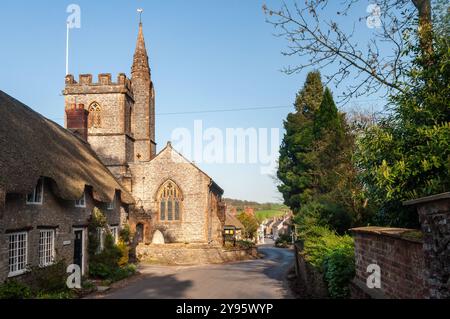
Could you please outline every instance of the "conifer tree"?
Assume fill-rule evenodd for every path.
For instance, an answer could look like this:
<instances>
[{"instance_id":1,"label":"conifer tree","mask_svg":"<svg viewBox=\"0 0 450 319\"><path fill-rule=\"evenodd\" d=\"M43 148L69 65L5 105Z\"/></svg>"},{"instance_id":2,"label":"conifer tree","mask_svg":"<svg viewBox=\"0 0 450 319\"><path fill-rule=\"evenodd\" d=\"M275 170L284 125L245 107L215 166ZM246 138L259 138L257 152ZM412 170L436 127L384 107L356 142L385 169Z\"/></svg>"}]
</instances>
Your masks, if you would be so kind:
<instances>
[{"instance_id":1,"label":"conifer tree","mask_svg":"<svg viewBox=\"0 0 450 319\"><path fill-rule=\"evenodd\" d=\"M298 212L301 203L310 199L313 194L313 177L311 173L314 167L315 157L311 156L314 143L314 117L319 108L322 101L323 91L323 87L319 72L310 72L307 76L304 86L297 95L295 103L296 113L290 113L284 123L284 127L286 131L280 150L279 166L277 175L281 183L278 187L283 196L285 202L294 212Z\"/></svg>"}]
</instances>

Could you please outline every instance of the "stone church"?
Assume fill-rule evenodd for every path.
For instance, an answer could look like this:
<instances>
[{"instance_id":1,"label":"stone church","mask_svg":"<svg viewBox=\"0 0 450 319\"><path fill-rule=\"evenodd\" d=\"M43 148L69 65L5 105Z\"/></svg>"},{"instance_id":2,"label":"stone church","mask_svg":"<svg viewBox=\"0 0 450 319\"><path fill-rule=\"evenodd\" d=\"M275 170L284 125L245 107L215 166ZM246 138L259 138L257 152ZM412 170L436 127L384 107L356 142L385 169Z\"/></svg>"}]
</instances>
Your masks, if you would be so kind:
<instances>
[{"instance_id":1,"label":"stone church","mask_svg":"<svg viewBox=\"0 0 450 319\"><path fill-rule=\"evenodd\" d=\"M124 73L119 74L116 82L111 78L111 74L98 74L98 81L94 81L91 74L80 75L77 83L73 75L66 75L64 91L66 115L65 120L66 127L84 137L95 151L100 159L128 191L133 195L136 205L129 213L128 220L137 241L146 244L153 242L155 231L160 236L162 232L165 242L222 244L222 234L225 221L225 206L222 201L223 190L204 172L172 148L170 141L157 155L155 136L155 88L152 81L147 52L144 39L142 22L140 23L130 79ZM80 105L83 112L78 111Z\"/></svg>"}]
</instances>

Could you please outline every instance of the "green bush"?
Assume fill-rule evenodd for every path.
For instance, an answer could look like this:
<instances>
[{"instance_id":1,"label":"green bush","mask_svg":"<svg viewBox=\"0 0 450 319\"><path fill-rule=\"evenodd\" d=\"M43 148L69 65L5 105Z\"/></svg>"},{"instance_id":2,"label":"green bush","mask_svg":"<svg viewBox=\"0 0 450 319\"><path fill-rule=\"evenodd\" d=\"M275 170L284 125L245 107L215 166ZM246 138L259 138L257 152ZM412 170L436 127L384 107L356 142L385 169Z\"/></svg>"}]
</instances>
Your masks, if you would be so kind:
<instances>
[{"instance_id":1,"label":"green bush","mask_svg":"<svg viewBox=\"0 0 450 319\"><path fill-rule=\"evenodd\" d=\"M8 280L0 286L0 299L24 299L31 298L32 296L32 291L30 287L25 284L20 282L16 280Z\"/></svg>"},{"instance_id":2,"label":"green bush","mask_svg":"<svg viewBox=\"0 0 450 319\"><path fill-rule=\"evenodd\" d=\"M72 291L64 291L60 292L52 292L54 293L46 292L41 292L37 294L36 299L73 299L75 295Z\"/></svg>"},{"instance_id":3,"label":"green bush","mask_svg":"<svg viewBox=\"0 0 450 319\"><path fill-rule=\"evenodd\" d=\"M281 234L276 240L275 242L275 246L281 248L287 248L292 243L292 239L290 235L285 234Z\"/></svg>"},{"instance_id":4,"label":"green bush","mask_svg":"<svg viewBox=\"0 0 450 319\"><path fill-rule=\"evenodd\" d=\"M254 247L255 245L252 241L244 240L240 240L236 241L236 247L238 247L242 249L248 249Z\"/></svg>"},{"instance_id":5,"label":"green bush","mask_svg":"<svg viewBox=\"0 0 450 319\"><path fill-rule=\"evenodd\" d=\"M123 267L116 269L110 278L113 282L121 280L126 278L136 273L137 270L135 265L134 264L130 264Z\"/></svg>"},{"instance_id":6,"label":"green bush","mask_svg":"<svg viewBox=\"0 0 450 319\"><path fill-rule=\"evenodd\" d=\"M355 275L355 264L354 249L350 247L340 247L328 254L324 260L324 276L327 283L329 293L332 298L348 298L350 294L349 284Z\"/></svg>"},{"instance_id":7,"label":"green bush","mask_svg":"<svg viewBox=\"0 0 450 319\"><path fill-rule=\"evenodd\" d=\"M314 266L323 271L323 267L324 261L326 256L335 250L342 248L349 249L354 249L354 243L352 237L348 235L339 236L333 231L326 227L320 226L312 226L307 233L307 236L304 245L304 254L306 259Z\"/></svg>"},{"instance_id":8,"label":"green bush","mask_svg":"<svg viewBox=\"0 0 450 319\"><path fill-rule=\"evenodd\" d=\"M326 227L320 226L312 226L304 232L304 247L303 254L305 259L318 270L324 274L324 279L327 284L329 293L332 298L344 298L349 296L349 284L354 275L355 271L354 266L355 262L354 253L354 243L352 238L348 235L340 236L333 231Z\"/></svg>"},{"instance_id":9,"label":"green bush","mask_svg":"<svg viewBox=\"0 0 450 319\"><path fill-rule=\"evenodd\" d=\"M295 217L294 221L298 225L297 229L299 233L299 237L305 237L301 234L306 231L309 231L312 226L326 226L334 230L339 234L344 234L348 229L352 227L352 218L350 215L342 205L334 203L324 199L317 199L306 203L302 206L299 212Z\"/></svg>"},{"instance_id":10,"label":"green bush","mask_svg":"<svg viewBox=\"0 0 450 319\"><path fill-rule=\"evenodd\" d=\"M127 244L130 243L132 234L131 233L130 226L127 224L125 224L122 229L121 229L119 233L119 237L121 241Z\"/></svg>"},{"instance_id":11,"label":"green bush","mask_svg":"<svg viewBox=\"0 0 450 319\"><path fill-rule=\"evenodd\" d=\"M67 289L66 282L67 277L66 270L66 266L65 262L61 260L51 265L44 267L33 267L29 273L29 277L27 281L30 285L32 289L35 293L55 293L64 291Z\"/></svg>"},{"instance_id":12,"label":"green bush","mask_svg":"<svg viewBox=\"0 0 450 319\"><path fill-rule=\"evenodd\" d=\"M105 264L100 262L91 262L89 266L89 274L91 277L96 278L104 279L108 278L112 275L113 269Z\"/></svg>"}]
</instances>

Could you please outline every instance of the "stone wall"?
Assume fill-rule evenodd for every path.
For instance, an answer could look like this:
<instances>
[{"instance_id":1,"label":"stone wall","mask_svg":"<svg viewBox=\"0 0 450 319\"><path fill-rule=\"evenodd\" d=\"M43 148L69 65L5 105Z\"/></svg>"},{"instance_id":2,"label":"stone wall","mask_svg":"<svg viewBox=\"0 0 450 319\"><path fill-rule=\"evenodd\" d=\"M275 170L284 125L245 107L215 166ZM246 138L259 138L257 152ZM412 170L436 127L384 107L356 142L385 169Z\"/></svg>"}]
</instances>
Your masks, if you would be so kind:
<instances>
[{"instance_id":1,"label":"stone wall","mask_svg":"<svg viewBox=\"0 0 450 319\"><path fill-rule=\"evenodd\" d=\"M26 195L20 194L7 194L5 206L0 215L0 282L4 281L8 275L8 238L7 233L18 231L26 231L28 235L28 249L27 260L29 265L37 266L39 262L38 250L39 246L39 235L40 229L55 229L55 255L57 260L64 259L66 263L72 263L74 252L74 228L86 228L93 208L96 206L104 210L109 225L120 225L121 221L121 212L125 214L116 195L114 209L110 210L106 210L106 204L97 202L92 198L92 194L89 188L86 189L86 208L81 208L75 207L74 201L63 200L55 196L52 190L50 179L46 178L44 181L44 192L42 205L26 205ZM84 235L85 242L84 249L84 270L86 274L88 268L87 249L87 230Z\"/></svg>"},{"instance_id":2,"label":"stone wall","mask_svg":"<svg viewBox=\"0 0 450 319\"><path fill-rule=\"evenodd\" d=\"M217 194L212 194L210 189L211 179L194 165L180 155L169 145L162 151L151 162L131 163L130 168L133 177L132 186L133 195L137 200L138 206L142 205L145 212L152 216L152 232L157 228L164 234L166 242L183 242L193 243L197 242L206 243L210 240L220 244L222 240L223 223L217 207L219 200ZM169 180L173 181L180 189L182 193L181 214L180 220L160 220L157 192L164 183ZM151 235L144 237L151 238Z\"/></svg>"},{"instance_id":3,"label":"stone wall","mask_svg":"<svg viewBox=\"0 0 450 319\"><path fill-rule=\"evenodd\" d=\"M302 254L303 247L301 243L297 243L294 245L296 258L295 262L295 266L298 284L302 289L303 294L304 292L306 298L328 298L329 296L327 288L323 278L323 274L316 269L310 264L306 261Z\"/></svg>"},{"instance_id":4,"label":"stone wall","mask_svg":"<svg viewBox=\"0 0 450 319\"><path fill-rule=\"evenodd\" d=\"M420 231L414 230L394 228L371 227L356 228L351 230L355 241L355 251L356 275L351 287L353 298L385 298L418 299L427 297L427 293L426 284L424 278L424 257L422 249L423 244L420 235ZM367 272L367 267L371 264L376 264L380 267L381 273L381 288L377 288L369 289L366 284L367 278L371 274Z\"/></svg>"},{"instance_id":5,"label":"stone wall","mask_svg":"<svg viewBox=\"0 0 450 319\"><path fill-rule=\"evenodd\" d=\"M425 262L425 276L429 289L428 294L428 298L450 299L450 192L408 201L403 204L408 205L412 205L417 207L422 230L424 237L423 251Z\"/></svg>"},{"instance_id":6,"label":"stone wall","mask_svg":"<svg viewBox=\"0 0 450 319\"><path fill-rule=\"evenodd\" d=\"M177 244L151 245L139 244L136 250L138 259L142 262L147 263L152 263L174 265L188 265L209 264L213 264L257 258L257 248L226 250L219 246L195 244Z\"/></svg>"}]
</instances>

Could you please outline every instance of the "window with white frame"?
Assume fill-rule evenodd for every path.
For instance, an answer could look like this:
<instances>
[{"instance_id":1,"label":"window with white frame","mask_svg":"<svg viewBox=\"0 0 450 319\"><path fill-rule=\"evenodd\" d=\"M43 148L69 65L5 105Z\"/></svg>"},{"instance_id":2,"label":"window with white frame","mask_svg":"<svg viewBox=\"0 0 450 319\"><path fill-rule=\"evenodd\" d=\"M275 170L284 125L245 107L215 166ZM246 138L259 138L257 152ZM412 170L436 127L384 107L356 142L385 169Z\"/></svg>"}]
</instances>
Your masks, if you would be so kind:
<instances>
[{"instance_id":1,"label":"window with white frame","mask_svg":"<svg viewBox=\"0 0 450 319\"><path fill-rule=\"evenodd\" d=\"M75 200L75 207L85 208L86 206L86 195L84 191L83 194L81 198L77 200Z\"/></svg>"},{"instance_id":2,"label":"window with white frame","mask_svg":"<svg viewBox=\"0 0 450 319\"><path fill-rule=\"evenodd\" d=\"M26 201L27 204L38 205L42 204L43 200L43 178L39 178L39 179L32 193L27 194Z\"/></svg>"},{"instance_id":3,"label":"window with white frame","mask_svg":"<svg viewBox=\"0 0 450 319\"><path fill-rule=\"evenodd\" d=\"M110 231L112 236L114 240L114 243L117 243L118 241L118 226L110 226Z\"/></svg>"},{"instance_id":4,"label":"window with white frame","mask_svg":"<svg viewBox=\"0 0 450 319\"><path fill-rule=\"evenodd\" d=\"M53 264L55 256L54 241L55 243L55 231L53 230L40 230L39 245L39 265L42 267L48 266L52 264Z\"/></svg>"},{"instance_id":5,"label":"window with white frame","mask_svg":"<svg viewBox=\"0 0 450 319\"><path fill-rule=\"evenodd\" d=\"M12 233L8 234L9 244L8 253L9 263L8 261L9 267L9 277L19 275L26 272L27 260L27 232L18 232L16 233Z\"/></svg>"}]
</instances>

